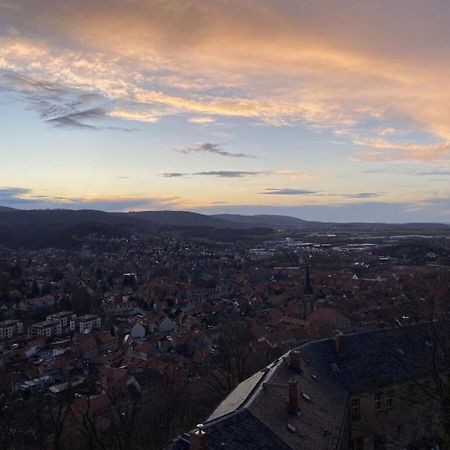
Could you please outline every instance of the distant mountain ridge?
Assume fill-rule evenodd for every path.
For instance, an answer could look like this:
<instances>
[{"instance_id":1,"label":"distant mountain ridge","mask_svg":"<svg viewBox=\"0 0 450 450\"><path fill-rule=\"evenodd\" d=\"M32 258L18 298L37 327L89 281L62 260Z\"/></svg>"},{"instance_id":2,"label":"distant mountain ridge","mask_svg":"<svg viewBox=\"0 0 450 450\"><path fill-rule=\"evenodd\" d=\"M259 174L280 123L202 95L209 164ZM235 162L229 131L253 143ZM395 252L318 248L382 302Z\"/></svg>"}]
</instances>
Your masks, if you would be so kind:
<instances>
[{"instance_id":1,"label":"distant mountain ridge","mask_svg":"<svg viewBox=\"0 0 450 450\"><path fill-rule=\"evenodd\" d=\"M308 228L316 226L322 226L326 225L325 223L310 221L290 216L276 215L250 215L228 214L216 214L211 217L214 217L231 222L244 224L254 226L258 226L282 228Z\"/></svg>"},{"instance_id":2,"label":"distant mountain ridge","mask_svg":"<svg viewBox=\"0 0 450 450\"><path fill-rule=\"evenodd\" d=\"M17 209L9 207L4 206L0 206L0 212L11 212L18 211Z\"/></svg>"},{"instance_id":3,"label":"distant mountain ridge","mask_svg":"<svg viewBox=\"0 0 450 450\"><path fill-rule=\"evenodd\" d=\"M127 235L133 231L152 232L163 229L210 230L218 229L227 230L240 230L247 232L254 229L269 229L324 230L378 231L383 230L387 231L404 230L411 232L418 230L450 230L450 225L438 224L395 224L353 223L344 224L309 221L289 216L273 215L256 215L222 214L208 215L185 211L167 211L119 212L107 212L95 210L80 210L58 209L36 210L21 210L0 206L0 244L16 247L25 246L52 246L69 245L76 235L84 235L94 232L100 232L116 236Z\"/></svg>"}]
</instances>

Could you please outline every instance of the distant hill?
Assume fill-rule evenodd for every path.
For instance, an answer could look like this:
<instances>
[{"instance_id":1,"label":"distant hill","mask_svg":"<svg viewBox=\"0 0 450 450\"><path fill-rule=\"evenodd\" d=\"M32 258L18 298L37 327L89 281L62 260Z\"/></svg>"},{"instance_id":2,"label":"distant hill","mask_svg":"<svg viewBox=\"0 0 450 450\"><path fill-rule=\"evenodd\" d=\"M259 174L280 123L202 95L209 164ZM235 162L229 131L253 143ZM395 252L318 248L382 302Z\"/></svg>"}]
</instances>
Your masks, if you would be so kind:
<instances>
[{"instance_id":1,"label":"distant hill","mask_svg":"<svg viewBox=\"0 0 450 450\"><path fill-rule=\"evenodd\" d=\"M144 212L131 212L127 214L131 217L146 221L159 226L178 227L203 227L226 228L242 228L246 226L246 223L241 222L226 220L217 217L186 211L148 211ZM256 226L250 223L247 225Z\"/></svg>"},{"instance_id":2,"label":"distant hill","mask_svg":"<svg viewBox=\"0 0 450 450\"><path fill-rule=\"evenodd\" d=\"M156 211L121 213L111 213L94 210L68 210L64 209L44 210L17 210L1 207L0 212L0 244L9 247L22 247L34 248L53 247L71 247L78 244L77 237L82 237L94 232L112 236L128 236L131 231L146 232L154 232L159 229L185 228L190 229L234 229L253 228L244 224L230 222L209 216L185 211Z\"/></svg>"},{"instance_id":3,"label":"distant hill","mask_svg":"<svg viewBox=\"0 0 450 450\"><path fill-rule=\"evenodd\" d=\"M371 231L391 233L400 232L415 233L448 231L450 226L441 224L393 224L355 223L343 224L308 221L293 217L277 215L257 215L251 216L231 214L205 215L187 211L154 211L119 213L111 213L94 210L68 210L64 209L42 210L21 210L0 206L0 244L10 247L69 247L78 244L79 238L94 232L112 236L127 236L134 231L151 233L161 230L182 229L185 235L205 236L232 239L238 229L242 236L260 235L275 229L294 229L363 232ZM214 231L221 229L220 233Z\"/></svg>"},{"instance_id":4,"label":"distant hill","mask_svg":"<svg viewBox=\"0 0 450 450\"><path fill-rule=\"evenodd\" d=\"M327 226L327 224L319 222L309 221L289 216L277 215L250 215L228 214L216 214L211 217L231 222L244 224L253 226L257 226L281 228L314 228Z\"/></svg>"},{"instance_id":5,"label":"distant hill","mask_svg":"<svg viewBox=\"0 0 450 450\"><path fill-rule=\"evenodd\" d=\"M13 208L2 206L0 206L0 212L13 212L18 210Z\"/></svg>"}]
</instances>

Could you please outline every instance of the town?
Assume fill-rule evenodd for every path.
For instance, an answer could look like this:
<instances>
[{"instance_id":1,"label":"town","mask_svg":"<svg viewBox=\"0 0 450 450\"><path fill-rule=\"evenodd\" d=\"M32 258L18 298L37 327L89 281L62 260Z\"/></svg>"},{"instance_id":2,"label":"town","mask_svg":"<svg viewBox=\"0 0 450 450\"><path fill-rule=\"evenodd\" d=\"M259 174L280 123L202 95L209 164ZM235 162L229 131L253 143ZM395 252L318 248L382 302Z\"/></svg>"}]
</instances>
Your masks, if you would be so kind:
<instances>
[{"instance_id":1,"label":"town","mask_svg":"<svg viewBox=\"0 0 450 450\"><path fill-rule=\"evenodd\" d=\"M79 241L80 248L0 249L0 357L2 409L1 431L6 448L66 448L68 441L75 439L84 449L92 439L108 448L147 448L158 448L173 437L200 422L240 383L291 349L306 342L332 337L336 334L403 327L446 316L449 307L450 235L410 234L404 231L395 236L369 231L363 233L341 229L337 231L283 230L253 238L224 241L179 235L166 231L150 235L137 233L126 237L112 237L92 232ZM35 406L38 400L42 412L36 415ZM18 432L25 420L29 425Z\"/></svg>"}]
</instances>

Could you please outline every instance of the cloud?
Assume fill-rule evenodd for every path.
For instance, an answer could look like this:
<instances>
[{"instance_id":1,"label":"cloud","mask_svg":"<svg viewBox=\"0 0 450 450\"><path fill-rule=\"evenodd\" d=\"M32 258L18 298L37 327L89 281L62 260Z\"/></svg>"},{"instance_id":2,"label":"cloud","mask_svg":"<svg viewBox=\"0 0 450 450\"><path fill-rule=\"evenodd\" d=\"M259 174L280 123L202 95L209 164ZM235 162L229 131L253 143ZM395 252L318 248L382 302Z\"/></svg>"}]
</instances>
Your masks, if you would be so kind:
<instances>
[{"instance_id":1,"label":"cloud","mask_svg":"<svg viewBox=\"0 0 450 450\"><path fill-rule=\"evenodd\" d=\"M355 138L354 143L360 146L367 147L368 150L355 154L355 159L360 161L377 162L396 162L404 161L427 162L450 161L450 142L445 142L429 144L422 144L406 142L395 142L389 141L383 138Z\"/></svg>"},{"instance_id":2,"label":"cloud","mask_svg":"<svg viewBox=\"0 0 450 450\"><path fill-rule=\"evenodd\" d=\"M368 199L377 198L383 195L385 193L377 192L364 192L348 194L335 193L306 189L284 188L266 188L265 191L258 193L268 195L297 196L308 196L312 195L322 197L340 197L352 199Z\"/></svg>"},{"instance_id":3,"label":"cloud","mask_svg":"<svg viewBox=\"0 0 450 450\"><path fill-rule=\"evenodd\" d=\"M290 188L276 189L269 188L259 194L278 195L314 195L321 194L317 191L306 189L294 189Z\"/></svg>"},{"instance_id":4,"label":"cloud","mask_svg":"<svg viewBox=\"0 0 450 450\"><path fill-rule=\"evenodd\" d=\"M438 161L446 158L450 136L450 116L447 100L450 94L450 32L447 25L450 18L450 12L443 1L437 0L433 9L421 0L410 0L406 10L403 2L396 0L383 8L373 2L320 0L312 2L261 0L162 1L112 0L107 2L80 0L57 1L53 0L2 0L0 19L0 68L41 81L34 85L33 90L54 95L53 86L78 92L97 93L107 102L107 107L100 104L111 118L152 123L174 115L190 116L193 123L205 123L205 118L243 120L249 125L262 124L273 126L303 125L315 130L330 130L350 142L354 141L346 132L350 131L358 138L367 136L368 123L372 123L379 136L390 139L393 145L399 128L431 134L433 144L423 148L413 147L424 143L423 136L414 137L400 149L392 147L362 154L358 157L367 161ZM87 122L67 120L66 126L92 125L90 117Z\"/></svg>"},{"instance_id":5,"label":"cloud","mask_svg":"<svg viewBox=\"0 0 450 450\"><path fill-rule=\"evenodd\" d=\"M10 70L2 70L0 65L0 91L18 94L27 100L31 109L37 112L43 121L57 127L85 129L92 130L103 129L127 131L135 131L131 128L93 124L93 122L108 118L109 113L106 107L108 103L107 99L99 94L68 87L55 82L44 81Z\"/></svg>"},{"instance_id":6,"label":"cloud","mask_svg":"<svg viewBox=\"0 0 450 450\"><path fill-rule=\"evenodd\" d=\"M93 195L76 197L52 195L44 195L37 193L31 189L22 187L2 187L0 190L0 205L21 209L45 209L49 208L86 209L97 209L107 211L122 211L135 210L158 209L175 209L182 203L182 199L178 196L166 197L155 197L123 195L121 196L111 196Z\"/></svg>"},{"instance_id":7,"label":"cloud","mask_svg":"<svg viewBox=\"0 0 450 450\"><path fill-rule=\"evenodd\" d=\"M422 176L450 176L450 169L440 168L441 169L438 168L434 169L430 169L424 170L417 172L417 175Z\"/></svg>"},{"instance_id":8,"label":"cloud","mask_svg":"<svg viewBox=\"0 0 450 450\"><path fill-rule=\"evenodd\" d=\"M57 125L55 126L69 127L82 128L95 129L95 126L83 123L84 120L92 119L96 119L100 118L105 117L106 111L102 108L91 108L86 110L66 114L47 119L45 120L48 122Z\"/></svg>"},{"instance_id":9,"label":"cloud","mask_svg":"<svg viewBox=\"0 0 450 450\"><path fill-rule=\"evenodd\" d=\"M168 172L161 174L163 177L170 178L176 178L190 176L194 174L192 173L187 173L171 172Z\"/></svg>"},{"instance_id":10,"label":"cloud","mask_svg":"<svg viewBox=\"0 0 450 450\"><path fill-rule=\"evenodd\" d=\"M26 188L10 187L0 187L0 204L9 206L10 205L17 201L21 201L23 196L28 194L32 191Z\"/></svg>"},{"instance_id":11,"label":"cloud","mask_svg":"<svg viewBox=\"0 0 450 450\"><path fill-rule=\"evenodd\" d=\"M194 124L207 125L217 122L216 121L213 117L205 116L196 116L194 117L190 117L187 121Z\"/></svg>"},{"instance_id":12,"label":"cloud","mask_svg":"<svg viewBox=\"0 0 450 450\"><path fill-rule=\"evenodd\" d=\"M383 195L383 193L377 192L362 192L360 193L351 194L347 194L344 196L348 198L359 199L366 199L377 198Z\"/></svg>"},{"instance_id":13,"label":"cloud","mask_svg":"<svg viewBox=\"0 0 450 450\"><path fill-rule=\"evenodd\" d=\"M210 143L199 143L192 146L176 149L174 151L185 154L194 153L209 153L221 156L235 158L255 158L255 156L249 154L243 153L233 153L225 151L221 149L222 145L218 144Z\"/></svg>"},{"instance_id":14,"label":"cloud","mask_svg":"<svg viewBox=\"0 0 450 450\"><path fill-rule=\"evenodd\" d=\"M271 176L285 178L283 177L292 178L311 178L315 176L314 174L296 170L261 171L252 171L230 170L219 170L217 171L184 172L168 172L161 174L163 177L170 178L175 178L199 176L212 176L226 178L235 178L259 176Z\"/></svg>"},{"instance_id":15,"label":"cloud","mask_svg":"<svg viewBox=\"0 0 450 450\"><path fill-rule=\"evenodd\" d=\"M254 176L261 175L267 172L249 171L225 171L206 171L187 173L181 173L175 172L163 173L162 176L168 178L174 178L196 176L210 176L224 178L238 178L250 176Z\"/></svg>"}]
</instances>

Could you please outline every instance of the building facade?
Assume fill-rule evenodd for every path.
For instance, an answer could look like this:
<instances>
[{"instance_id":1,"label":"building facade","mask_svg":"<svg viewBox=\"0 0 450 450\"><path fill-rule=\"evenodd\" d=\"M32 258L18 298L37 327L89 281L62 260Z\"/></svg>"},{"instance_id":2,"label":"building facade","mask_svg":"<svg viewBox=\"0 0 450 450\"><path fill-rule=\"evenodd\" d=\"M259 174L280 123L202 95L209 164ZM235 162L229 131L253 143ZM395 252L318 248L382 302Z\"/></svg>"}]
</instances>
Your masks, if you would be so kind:
<instances>
[{"instance_id":1,"label":"building facade","mask_svg":"<svg viewBox=\"0 0 450 450\"><path fill-rule=\"evenodd\" d=\"M442 399L439 395L439 383L450 366L445 355L450 347L450 331L448 323L434 323L344 335L339 333L336 338L309 342L291 351L242 383L223 401L201 427L177 438L166 446L167 449L254 449L357 450L432 449L441 430ZM442 341L436 346L436 335Z\"/></svg>"}]
</instances>

